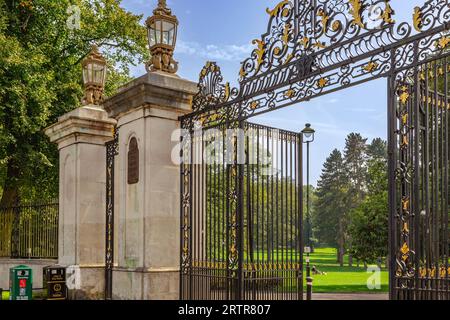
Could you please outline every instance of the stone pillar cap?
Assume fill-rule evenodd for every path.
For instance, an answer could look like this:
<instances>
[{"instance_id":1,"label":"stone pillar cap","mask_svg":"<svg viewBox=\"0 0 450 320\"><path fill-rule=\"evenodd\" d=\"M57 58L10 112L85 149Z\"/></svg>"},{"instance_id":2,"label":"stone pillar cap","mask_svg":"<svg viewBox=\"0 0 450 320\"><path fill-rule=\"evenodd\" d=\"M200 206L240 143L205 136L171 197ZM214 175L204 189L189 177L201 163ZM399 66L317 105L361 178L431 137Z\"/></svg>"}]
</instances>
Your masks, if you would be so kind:
<instances>
[{"instance_id":1,"label":"stone pillar cap","mask_svg":"<svg viewBox=\"0 0 450 320\"><path fill-rule=\"evenodd\" d=\"M115 118L119 117L123 114L135 109L151 105L169 109L179 112L186 113L191 112L192 108L192 101L193 97L198 91L197 83L179 77L179 76L170 74L163 72L150 72L134 80L122 87L116 95L109 98L104 101L104 106L110 117Z\"/></svg>"},{"instance_id":2,"label":"stone pillar cap","mask_svg":"<svg viewBox=\"0 0 450 320\"><path fill-rule=\"evenodd\" d=\"M45 134L49 137L51 142L57 143L60 149L70 144L84 142L84 143L103 144L112 139L114 135L113 131L117 123L117 120L109 118L107 113L101 106L88 105L76 109L60 117L57 123L45 129Z\"/></svg>"}]
</instances>

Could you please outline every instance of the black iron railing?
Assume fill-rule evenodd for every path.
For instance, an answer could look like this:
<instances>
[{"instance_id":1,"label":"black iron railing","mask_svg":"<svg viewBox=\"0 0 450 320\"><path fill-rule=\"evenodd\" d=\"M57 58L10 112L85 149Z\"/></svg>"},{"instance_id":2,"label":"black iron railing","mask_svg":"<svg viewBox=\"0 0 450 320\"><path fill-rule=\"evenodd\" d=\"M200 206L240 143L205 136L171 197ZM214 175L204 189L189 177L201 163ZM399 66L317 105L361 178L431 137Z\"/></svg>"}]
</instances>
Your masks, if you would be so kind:
<instances>
[{"instance_id":1,"label":"black iron railing","mask_svg":"<svg viewBox=\"0 0 450 320\"><path fill-rule=\"evenodd\" d=\"M51 204L27 205L23 205L5 208L0 208L0 257L16 259L56 259L58 256L58 231L59 209L58 203L49 203Z\"/></svg>"}]
</instances>

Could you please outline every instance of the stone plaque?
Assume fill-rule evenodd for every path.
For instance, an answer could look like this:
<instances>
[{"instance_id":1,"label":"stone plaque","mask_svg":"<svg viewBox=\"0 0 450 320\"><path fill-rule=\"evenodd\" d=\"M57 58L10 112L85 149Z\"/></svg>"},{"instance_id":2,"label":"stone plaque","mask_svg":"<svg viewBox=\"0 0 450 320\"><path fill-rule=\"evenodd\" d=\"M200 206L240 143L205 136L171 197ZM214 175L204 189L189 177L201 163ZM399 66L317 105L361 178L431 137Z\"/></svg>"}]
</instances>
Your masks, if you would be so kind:
<instances>
[{"instance_id":1,"label":"stone plaque","mask_svg":"<svg viewBox=\"0 0 450 320\"><path fill-rule=\"evenodd\" d=\"M129 145L128 156L128 184L135 184L139 182L139 150L137 140L136 138L132 138Z\"/></svg>"}]
</instances>

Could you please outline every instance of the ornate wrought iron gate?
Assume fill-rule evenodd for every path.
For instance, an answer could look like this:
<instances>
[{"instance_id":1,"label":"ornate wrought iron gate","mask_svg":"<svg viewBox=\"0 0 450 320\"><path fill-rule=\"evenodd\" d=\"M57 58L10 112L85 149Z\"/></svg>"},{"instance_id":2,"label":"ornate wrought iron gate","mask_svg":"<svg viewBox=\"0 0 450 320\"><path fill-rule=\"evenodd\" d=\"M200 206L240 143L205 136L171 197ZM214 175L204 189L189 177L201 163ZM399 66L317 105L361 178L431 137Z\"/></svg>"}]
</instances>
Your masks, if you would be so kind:
<instances>
[{"instance_id":1,"label":"ornate wrought iron gate","mask_svg":"<svg viewBox=\"0 0 450 320\"><path fill-rule=\"evenodd\" d=\"M282 0L273 10L267 9L269 24L266 33L259 39L253 41L256 47L251 56L242 63L238 88L232 88L229 83L224 83L219 66L209 61L200 73L199 92L195 98L193 113L182 117L182 128L188 131L183 140L183 154L191 154L195 149L189 141L195 140L195 131L204 132L210 128L246 128L245 121L255 116L379 78L388 78L389 173L390 255L390 298L395 299L449 299L448 185L448 58L450 47L450 0L429 0L412 12L412 23L394 23L394 10L388 0ZM229 298L244 299L259 298L258 292L252 296L247 288L253 282L244 280L258 275L248 263L246 229L264 228L261 220L249 225L245 215L254 217L258 206L247 206L245 188L248 178L247 166L236 163L222 168L220 183L227 187L223 193L212 193L208 168L193 166L185 162L182 166L182 208L181 213L182 233L181 298ZM213 220L204 216L212 194L216 202L221 203L222 216L213 213ZM280 298L274 286L269 286L267 298ZM219 251L221 257L214 266L218 245L223 245L228 251ZM267 196L281 199L281 195L271 189ZM208 222L216 221L222 229L209 228ZM281 271L281 279L290 279L290 275ZM270 253L271 247L261 248L264 254ZM205 260L204 254L209 254L213 261ZM220 242L205 240L207 235ZM274 222L275 231L279 228L278 222ZM302 171L298 163L297 175Z\"/></svg>"},{"instance_id":2,"label":"ornate wrought iron gate","mask_svg":"<svg viewBox=\"0 0 450 320\"><path fill-rule=\"evenodd\" d=\"M182 220L182 269L181 294L183 299L284 299L302 299L302 247L301 243L302 217L302 179L301 168L302 150L301 135L291 132L248 123L243 123L233 129L218 128L193 132L186 137L193 139L190 144L185 144L182 178L183 193Z\"/></svg>"},{"instance_id":3,"label":"ornate wrought iron gate","mask_svg":"<svg viewBox=\"0 0 450 320\"><path fill-rule=\"evenodd\" d=\"M449 123L448 113L450 108L448 79L450 53L437 55L431 62L416 65L390 81L395 81L395 94L392 94L390 104L391 116L397 120L391 122L391 148L392 154L391 179L393 183L391 191L391 201L397 205L391 208L391 227L392 231L391 246L396 255L391 267L391 277L394 299L450 299L449 258L449 200L448 196L449 178L448 174L449 160L449 137L448 133Z\"/></svg>"}]
</instances>

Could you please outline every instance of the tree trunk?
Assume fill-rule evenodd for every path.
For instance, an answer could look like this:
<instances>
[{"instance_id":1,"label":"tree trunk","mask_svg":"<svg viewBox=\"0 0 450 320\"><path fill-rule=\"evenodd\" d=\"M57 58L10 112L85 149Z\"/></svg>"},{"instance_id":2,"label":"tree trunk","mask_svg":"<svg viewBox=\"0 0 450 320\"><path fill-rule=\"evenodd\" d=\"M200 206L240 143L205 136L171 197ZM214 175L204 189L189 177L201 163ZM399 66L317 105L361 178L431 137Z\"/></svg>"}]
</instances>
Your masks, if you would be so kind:
<instances>
[{"instance_id":1,"label":"tree trunk","mask_svg":"<svg viewBox=\"0 0 450 320\"><path fill-rule=\"evenodd\" d=\"M339 225L338 246L339 246L338 251L338 262L341 267L343 267L344 264L345 246L344 234L342 221L339 221Z\"/></svg>"},{"instance_id":2,"label":"tree trunk","mask_svg":"<svg viewBox=\"0 0 450 320\"><path fill-rule=\"evenodd\" d=\"M0 207L11 207L18 203L19 197L19 190L17 180L18 180L19 172L18 168L10 162L8 165L7 172L3 187L3 193L0 202Z\"/></svg>"},{"instance_id":3,"label":"tree trunk","mask_svg":"<svg viewBox=\"0 0 450 320\"><path fill-rule=\"evenodd\" d=\"M349 267L353 267L353 257L351 253L350 253L348 257L348 263Z\"/></svg>"},{"instance_id":4,"label":"tree trunk","mask_svg":"<svg viewBox=\"0 0 450 320\"><path fill-rule=\"evenodd\" d=\"M342 246L340 249L340 259L339 264L342 268L344 266L344 262L345 250Z\"/></svg>"}]
</instances>

